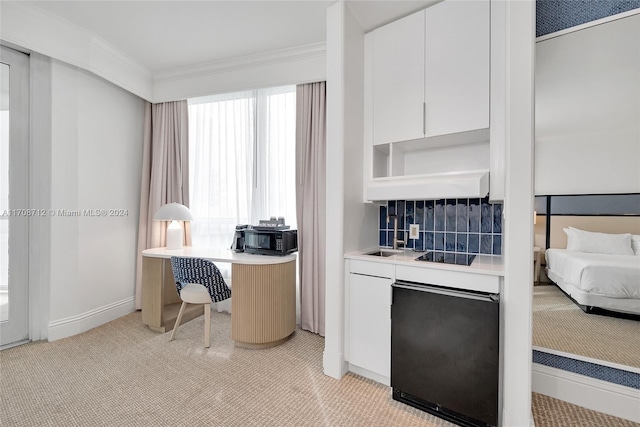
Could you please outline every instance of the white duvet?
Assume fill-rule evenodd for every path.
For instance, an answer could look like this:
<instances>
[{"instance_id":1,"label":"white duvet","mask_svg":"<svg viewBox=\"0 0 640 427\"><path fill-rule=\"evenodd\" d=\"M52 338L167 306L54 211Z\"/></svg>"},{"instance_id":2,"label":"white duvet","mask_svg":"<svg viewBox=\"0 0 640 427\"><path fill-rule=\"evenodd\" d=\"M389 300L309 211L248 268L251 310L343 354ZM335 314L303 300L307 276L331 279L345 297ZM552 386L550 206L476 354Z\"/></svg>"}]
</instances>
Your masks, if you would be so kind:
<instances>
[{"instance_id":1,"label":"white duvet","mask_svg":"<svg viewBox=\"0 0 640 427\"><path fill-rule=\"evenodd\" d=\"M640 257L629 255L617 255L589 253L569 251L565 249L548 249L545 254L548 270L559 276L567 283L574 286L583 291L613 298L640 298Z\"/></svg>"}]
</instances>

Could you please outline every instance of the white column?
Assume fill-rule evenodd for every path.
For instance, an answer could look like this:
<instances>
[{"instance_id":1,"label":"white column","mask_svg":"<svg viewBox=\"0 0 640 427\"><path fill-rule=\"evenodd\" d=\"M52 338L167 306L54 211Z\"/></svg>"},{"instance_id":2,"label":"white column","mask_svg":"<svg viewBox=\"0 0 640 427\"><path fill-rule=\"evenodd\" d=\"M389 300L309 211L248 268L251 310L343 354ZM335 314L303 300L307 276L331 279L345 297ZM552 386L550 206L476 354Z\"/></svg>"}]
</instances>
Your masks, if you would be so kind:
<instances>
[{"instance_id":1,"label":"white column","mask_svg":"<svg viewBox=\"0 0 640 427\"><path fill-rule=\"evenodd\" d=\"M503 312L503 386L502 393L503 405L501 425L511 427L529 427L532 423L531 409L532 309L532 275L533 225L532 221L533 203L533 110L535 11L535 2L530 0L507 1L506 8L506 157L504 218L505 230L504 244L505 262L505 278L502 292Z\"/></svg>"}]
</instances>

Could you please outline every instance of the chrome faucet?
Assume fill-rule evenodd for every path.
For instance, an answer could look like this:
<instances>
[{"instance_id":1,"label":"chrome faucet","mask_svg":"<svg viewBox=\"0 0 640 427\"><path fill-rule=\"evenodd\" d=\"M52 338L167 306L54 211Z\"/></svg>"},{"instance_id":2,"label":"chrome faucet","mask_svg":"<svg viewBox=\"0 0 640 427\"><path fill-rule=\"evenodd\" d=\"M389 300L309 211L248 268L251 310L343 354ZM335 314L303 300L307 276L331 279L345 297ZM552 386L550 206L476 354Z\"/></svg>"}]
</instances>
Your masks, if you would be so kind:
<instances>
[{"instance_id":1,"label":"chrome faucet","mask_svg":"<svg viewBox=\"0 0 640 427\"><path fill-rule=\"evenodd\" d=\"M397 215L393 214L389 214L388 216L387 214L387 224L392 218L394 223L393 238L392 248L394 249L398 249L398 244L402 245L402 247L406 247L405 241L402 239L398 239L398 220Z\"/></svg>"}]
</instances>

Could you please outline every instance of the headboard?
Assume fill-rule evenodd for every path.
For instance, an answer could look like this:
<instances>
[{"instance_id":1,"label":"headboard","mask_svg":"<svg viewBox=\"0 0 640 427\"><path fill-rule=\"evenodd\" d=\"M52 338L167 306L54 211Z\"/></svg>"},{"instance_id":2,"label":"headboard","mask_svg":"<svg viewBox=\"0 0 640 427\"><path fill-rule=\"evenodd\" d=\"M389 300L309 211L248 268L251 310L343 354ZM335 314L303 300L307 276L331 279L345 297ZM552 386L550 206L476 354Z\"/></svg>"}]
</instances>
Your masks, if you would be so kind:
<instances>
[{"instance_id":1,"label":"headboard","mask_svg":"<svg viewBox=\"0 0 640 427\"><path fill-rule=\"evenodd\" d=\"M626 194L570 195L558 195L536 196L535 201L536 216L534 230L534 244L539 247L546 248L566 248L567 238L562 228L571 226L583 230L615 234L628 233L640 235L640 193L628 193Z\"/></svg>"}]
</instances>

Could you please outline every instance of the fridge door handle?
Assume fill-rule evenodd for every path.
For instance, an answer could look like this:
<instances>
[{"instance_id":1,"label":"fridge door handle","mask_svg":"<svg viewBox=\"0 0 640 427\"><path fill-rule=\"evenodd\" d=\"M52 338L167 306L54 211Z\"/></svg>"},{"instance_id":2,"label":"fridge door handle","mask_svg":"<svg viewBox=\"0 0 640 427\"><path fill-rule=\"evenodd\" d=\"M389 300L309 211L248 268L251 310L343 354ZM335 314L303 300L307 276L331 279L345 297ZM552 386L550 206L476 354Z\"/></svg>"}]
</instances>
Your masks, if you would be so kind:
<instances>
[{"instance_id":1,"label":"fridge door handle","mask_svg":"<svg viewBox=\"0 0 640 427\"><path fill-rule=\"evenodd\" d=\"M397 281L392 284L392 288L399 288L416 291L439 294L448 296L465 298L470 299L488 302L499 302L499 296L494 294L487 294L487 295L453 289L445 289L424 284L417 284L409 282Z\"/></svg>"}]
</instances>

